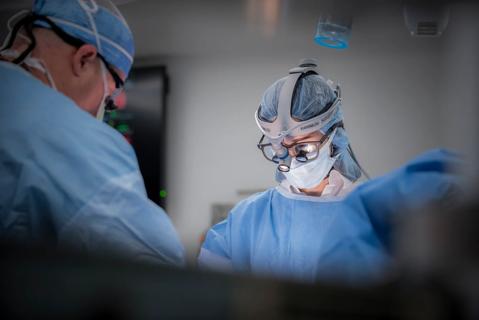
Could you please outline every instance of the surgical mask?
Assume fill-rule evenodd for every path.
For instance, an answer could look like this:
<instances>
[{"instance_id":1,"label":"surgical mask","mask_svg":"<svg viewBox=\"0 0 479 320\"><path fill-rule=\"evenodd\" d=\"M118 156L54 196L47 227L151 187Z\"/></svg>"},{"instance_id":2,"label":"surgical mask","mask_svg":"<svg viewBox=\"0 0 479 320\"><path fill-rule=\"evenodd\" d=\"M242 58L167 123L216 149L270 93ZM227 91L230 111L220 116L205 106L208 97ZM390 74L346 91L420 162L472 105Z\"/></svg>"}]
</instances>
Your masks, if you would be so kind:
<instances>
[{"instance_id":1,"label":"surgical mask","mask_svg":"<svg viewBox=\"0 0 479 320\"><path fill-rule=\"evenodd\" d=\"M329 138L327 143L322 147L316 159L306 163L300 162L294 159L291 162L290 170L287 172L283 172L283 174L291 185L299 189L303 189L312 188L320 184L324 180L331 170L335 162L339 156L338 154L331 158L331 150L330 150L332 141L336 132L336 129Z\"/></svg>"},{"instance_id":2,"label":"surgical mask","mask_svg":"<svg viewBox=\"0 0 479 320\"><path fill-rule=\"evenodd\" d=\"M51 88L57 90L55 83L51 74L48 70L45 63L40 59L31 57L31 53L20 63L26 65L31 68L35 69L39 71L46 76L47 79ZM0 55L9 58L15 59L21 55L18 51L10 49L0 51Z\"/></svg>"}]
</instances>

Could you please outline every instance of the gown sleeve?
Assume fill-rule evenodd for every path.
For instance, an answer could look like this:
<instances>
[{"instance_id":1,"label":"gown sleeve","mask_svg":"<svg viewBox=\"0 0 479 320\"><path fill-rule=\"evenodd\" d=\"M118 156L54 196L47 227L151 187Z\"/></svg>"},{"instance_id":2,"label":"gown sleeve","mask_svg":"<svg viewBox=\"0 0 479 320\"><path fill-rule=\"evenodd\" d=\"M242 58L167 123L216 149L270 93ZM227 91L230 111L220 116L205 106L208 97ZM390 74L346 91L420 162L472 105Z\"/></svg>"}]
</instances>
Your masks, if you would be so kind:
<instances>
[{"instance_id":1,"label":"gown sleeve","mask_svg":"<svg viewBox=\"0 0 479 320\"><path fill-rule=\"evenodd\" d=\"M228 230L229 222L229 218L212 227L208 232L199 254L198 259L198 265L200 268L220 270L221 271L233 271L229 242L229 234Z\"/></svg>"},{"instance_id":2,"label":"gown sleeve","mask_svg":"<svg viewBox=\"0 0 479 320\"><path fill-rule=\"evenodd\" d=\"M143 183L139 172L134 172L113 179L105 184L77 213L59 232L59 244L97 254L108 253L118 254L140 260L180 266L184 265L184 250L173 226L165 212L148 198L144 192Z\"/></svg>"},{"instance_id":3,"label":"gown sleeve","mask_svg":"<svg viewBox=\"0 0 479 320\"><path fill-rule=\"evenodd\" d=\"M386 175L363 184L350 194L346 201L351 205L364 210L368 216L375 230L389 248L392 233L395 222L403 215L416 212L426 206L437 205L443 207L453 204L461 194L461 185L460 176L452 170L461 164L460 158L455 154L446 150L438 149L424 153L400 168Z\"/></svg>"}]
</instances>

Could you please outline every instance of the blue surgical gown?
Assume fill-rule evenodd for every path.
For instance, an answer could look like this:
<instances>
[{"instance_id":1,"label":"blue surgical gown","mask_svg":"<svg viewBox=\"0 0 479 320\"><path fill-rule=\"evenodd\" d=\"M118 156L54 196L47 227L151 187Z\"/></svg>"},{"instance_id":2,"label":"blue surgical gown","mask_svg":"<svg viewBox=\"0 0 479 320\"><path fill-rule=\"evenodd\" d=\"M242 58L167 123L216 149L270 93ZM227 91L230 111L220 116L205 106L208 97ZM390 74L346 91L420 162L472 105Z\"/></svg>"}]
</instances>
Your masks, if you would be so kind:
<instances>
[{"instance_id":1,"label":"blue surgical gown","mask_svg":"<svg viewBox=\"0 0 479 320\"><path fill-rule=\"evenodd\" d=\"M5 62L0 62L0 190L0 238L29 243L40 243L76 249L91 254L118 254L130 258L164 264L184 265L184 249L170 220L163 210L147 198L142 178L133 149L119 133L82 110L70 99L45 85L18 66Z\"/></svg>"},{"instance_id":2,"label":"blue surgical gown","mask_svg":"<svg viewBox=\"0 0 479 320\"><path fill-rule=\"evenodd\" d=\"M391 234L394 216L399 213L409 212L428 204L448 197L457 184L457 177L449 173L449 166L457 161L456 156L446 151L434 150L424 154L392 173L363 183L343 199L328 199L291 194L280 186L252 196L241 202L232 210L226 219L210 229L202 246L198 260L200 267L229 270L310 282L321 280L342 281L353 284L368 282L381 279L387 266L392 263L391 248Z\"/></svg>"}]
</instances>

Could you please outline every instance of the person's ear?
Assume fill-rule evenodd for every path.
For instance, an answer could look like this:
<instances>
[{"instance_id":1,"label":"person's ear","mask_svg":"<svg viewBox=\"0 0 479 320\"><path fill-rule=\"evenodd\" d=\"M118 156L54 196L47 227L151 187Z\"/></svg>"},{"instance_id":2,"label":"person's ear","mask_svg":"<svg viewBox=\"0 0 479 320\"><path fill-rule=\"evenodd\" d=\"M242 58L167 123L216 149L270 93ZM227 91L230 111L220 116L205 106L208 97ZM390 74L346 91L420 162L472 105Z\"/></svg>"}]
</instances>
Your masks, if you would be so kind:
<instances>
[{"instance_id":1,"label":"person's ear","mask_svg":"<svg viewBox=\"0 0 479 320\"><path fill-rule=\"evenodd\" d=\"M72 61L72 67L74 75L78 77L91 72L96 69L97 59L97 50L94 46L89 44L85 44L76 50L77 51L73 54Z\"/></svg>"}]
</instances>

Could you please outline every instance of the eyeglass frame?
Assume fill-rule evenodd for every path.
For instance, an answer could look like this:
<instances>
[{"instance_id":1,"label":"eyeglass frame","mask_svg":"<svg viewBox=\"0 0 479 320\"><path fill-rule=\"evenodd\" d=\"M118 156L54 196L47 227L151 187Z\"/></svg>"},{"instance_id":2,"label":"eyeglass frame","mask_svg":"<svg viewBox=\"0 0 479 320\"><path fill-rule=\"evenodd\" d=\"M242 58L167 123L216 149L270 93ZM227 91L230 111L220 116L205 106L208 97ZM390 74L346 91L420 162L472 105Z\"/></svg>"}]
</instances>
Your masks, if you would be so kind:
<instances>
[{"instance_id":1,"label":"eyeglass frame","mask_svg":"<svg viewBox=\"0 0 479 320\"><path fill-rule=\"evenodd\" d=\"M320 140L312 141L299 141L289 145L286 145L282 142L280 143L281 147L286 148L288 157L291 154L290 149L302 144L315 144L317 148L316 153L314 157L309 158L305 156L302 158L298 155L292 156L298 161L304 163L313 160L317 158L322 145L324 145L327 140L330 136L325 134ZM269 146L273 147L273 143L261 143L264 139L266 135L262 135L257 145L258 149L261 150L263 155L267 160L277 164L280 163L281 158L276 159L278 160L268 158L264 150L264 148ZM283 159L287 157L286 155Z\"/></svg>"}]
</instances>

